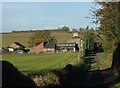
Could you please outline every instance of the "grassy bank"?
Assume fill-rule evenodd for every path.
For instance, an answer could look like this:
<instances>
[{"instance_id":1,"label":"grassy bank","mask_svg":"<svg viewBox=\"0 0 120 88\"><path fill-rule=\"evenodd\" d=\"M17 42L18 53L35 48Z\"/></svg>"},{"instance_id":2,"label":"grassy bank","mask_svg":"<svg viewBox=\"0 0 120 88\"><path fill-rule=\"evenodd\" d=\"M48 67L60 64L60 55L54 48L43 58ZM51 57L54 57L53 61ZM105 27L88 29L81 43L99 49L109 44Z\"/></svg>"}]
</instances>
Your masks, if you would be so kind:
<instances>
[{"instance_id":1,"label":"grassy bank","mask_svg":"<svg viewBox=\"0 0 120 88\"><path fill-rule=\"evenodd\" d=\"M120 88L120 82L115 85L119 88Z\"/></svg>"},{"instance_id":2,"label":"grassy bank","mask_svg":"<svg viewBox=\"0 0 120 88\"><path fill-rule=\"evenodd\" d=\"M42 72L44 73L45 72L52 69L60 69L64 67L65 65L70 64L75 64L75 63L77 60L77 53L64 53L52 54L48 53L50 54L31 54L17 55L19 54L13 55L5 55L1 58L4 60L10 61L13 65L15 65L18 69L19 70L24 73L29 74L36 74Z\"/></svg>"},{"instance_id":3,"label":"grassy bank","mask_svg":"<svg viewBox=\"0 0 120 88\"><path fill-rule=\"evenodd\" d=\"M112 55L110 53L104 52L103 51L101 60L103 64L102 64L104 68L105 69L110 68L112 64Z\"/></svg>"}]
</instances>

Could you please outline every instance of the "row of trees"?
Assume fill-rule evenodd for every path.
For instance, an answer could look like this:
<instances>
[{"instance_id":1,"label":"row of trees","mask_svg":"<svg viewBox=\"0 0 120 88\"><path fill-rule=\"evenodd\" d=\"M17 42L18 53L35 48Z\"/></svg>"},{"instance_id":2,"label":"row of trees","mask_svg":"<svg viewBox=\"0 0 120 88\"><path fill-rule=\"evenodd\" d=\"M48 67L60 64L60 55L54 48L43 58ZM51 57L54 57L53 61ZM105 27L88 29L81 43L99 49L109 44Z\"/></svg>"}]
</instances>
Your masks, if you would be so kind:
<instances>
[{"instance_id":1,"label":"row of trees","mask_svg":"<svg viewBox=\"0 0 120 88\"><path fill-rule=\"evenodd\" d=\"M117 45L120 40L120 13L118 9L119 5L119 3L117 2L107 2L109 3L104 2L100 2L97 4L101 5L102 8L98 9L94 11L93 12L96 19L95 23L96 21L96 23L100 23L100 28L99 26L100 32L98 33L104 35L103 43L104 45L104 49L109 52L113 52L115 49Z\"/></svg>"},{"instance_id":2,"label":"row of trees","mask_svg":"<svg viewBox=\"0 0 120 88\"><path fill-rule=\"evenodd\" d=\"M78 32L80 30L73 28L70 30L71 29L67 26L61 26L63 27L59 27L56 29L48 29L36 30L26 30L16 31L12 31L12 33L17 33L24 32L22 33L27 32L35 32L38 31L36 32L45 30L48 31L56 31L61 32L59 31L64 32Z\"/></svg>"},{"instance_id":3,"label":"row of trees","mask_svg":"<svg viewBox=\"0 0 120 88\"><path fill-rule=\"evenodd\" d=\"M120 10L119 5L120 7L120 2L99 2L98 4L103 8L98 9L93 11L93 14L96 19L95 23L100 23L99 31L99 35L100 34L104 35L104 38L102 42L103 42L104 49L106 52L113 53L113 57L112 68L117 72L120 74L120 69L117 68L120 68L120 60L119 56L120 58L119 52L120 54Z\"/></svg>"},{"instance_id":4,"label":"row of trees","mask_svg":"<svg viewBox=\"0 0 120 88\"><path fill-rule=\"evenodd\" d=\"M63 27L60 27L56 29L45 29L39 30L41 29L37 30L26 30L16 31L12 31L12 33L16 33L25 32L34 32L38 31L36 32L45 30L50 31L48 30L53 31L60 31L69 32L70 30L70 28L66 26L61 26Z\"/></svg>"},{"instance_id":5,"label":"row of trees","mask_svg":"<svg viewBox=\"0 0 120 88\"><path fill-rule=\"evenodd\" d=\"M79 31L80 38L84 39L85 43L85 48L89 50L95 50L95 40L96 42L95 38L96 40L95 30L93 28L89 28L89 26L85 27L87 28L80 28Z\"/></svg>"}]
</instances>

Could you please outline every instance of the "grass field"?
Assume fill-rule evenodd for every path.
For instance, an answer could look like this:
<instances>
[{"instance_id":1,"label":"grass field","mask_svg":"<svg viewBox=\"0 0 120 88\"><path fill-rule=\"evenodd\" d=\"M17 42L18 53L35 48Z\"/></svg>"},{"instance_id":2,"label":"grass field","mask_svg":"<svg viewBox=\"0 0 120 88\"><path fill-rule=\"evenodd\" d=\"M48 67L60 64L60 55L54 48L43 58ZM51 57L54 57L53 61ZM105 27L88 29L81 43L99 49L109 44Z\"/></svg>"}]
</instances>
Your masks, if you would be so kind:
<instances>
[{"instance_id":1,"label":"grass field","mask_svg":"<svg viewBox=\"0 0 120 88\"><path fill-rule=\"evenodd\" d=\"M77 53L60 53L52 54L48 53L50 54L32 54L16 55L6 55L1 58L4 60L10 61L14 66L15 66L22 72L28 74L39 74L41 72L47 71L53 69L60 69L64 67L65 65L70 64L75 64L75 63L77 60Z\"/></svg>"},{"instance_id":2,"label":"grass field","mask_svg":"<svg viewBox=\"0 0 120 88\"><path fill-rule=\"evenodd\" d=\"M32 36L33 32L23 32L19 33L6 33L0 34L0 37L2 34L2 40L0 40L1 43L2 41L2 47L7 47L14 42L17 41L24 45L24 46L28 48L29 46L28 42L29 42L30 37ZM51 35L55 37L58 43L59 42L65 42L71 39L72 37L72 33L66 32L51 32Z\"/></svg>"}]
</instances>

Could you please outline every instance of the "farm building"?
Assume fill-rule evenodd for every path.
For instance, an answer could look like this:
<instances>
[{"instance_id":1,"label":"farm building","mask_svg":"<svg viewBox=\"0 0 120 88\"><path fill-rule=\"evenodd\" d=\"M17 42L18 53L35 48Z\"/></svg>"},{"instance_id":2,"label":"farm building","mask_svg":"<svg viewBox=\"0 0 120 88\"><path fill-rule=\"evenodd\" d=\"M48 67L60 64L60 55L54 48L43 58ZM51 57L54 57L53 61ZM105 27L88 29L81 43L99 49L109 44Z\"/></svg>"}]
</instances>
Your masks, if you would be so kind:
<instances>
[{"instance_id":1,"label":"farm building","mask_svg":"<svg viewBox=\"0 0 120 88\"><path fill-rule=\"evenodd\" d=\"M43 52L44 45L43 41L42 43L32 48L31 49L31 53L39 53Z\"/></svg>"},{"instance_id":2,"label":"farm building","mask_svg":"<svg viewBox=\"0 0 120 88\"><path fill-rule=\"evenodd\" d=\"M75 43L79 44L79 43L81 39L78 34L79 33L73 33L73 35L72 39L68 40L67 43Z\"/></svg>"},{"instance_id":3,"label":"farm building","mask_svg":"<svg viewBox=\"0 0 120 88\"><path fill-rule=\"evenodd\" d=\"M56 43L51 43L43 42L40 44L32 48L31 49L31 53L36 53L49 52L53 52L51 53L56 52L64 52L71 51L75 52L79 51L79 47L83 45L82 41L81 43L82 39L80 39L80 36L79 38L78 33L73 33L73 38L72 39L67 41L67 42L62 43L58 43L54 44Z\"/></svg>"},{"instance_id":4,"label":"farm building","mask_svg":"<svg viewBox=\"0 0 120 88\"><path fill-rule=\"evenodd\" d=\"M14 43L10 45L10 48L17 49L24 49L26 47L24 46L18 42L14 42Z\"/></svg>"},{"instance_id":5,"label":"farm building","mask_svg":"<svg viewBox=\"0 0 120 88\"><path fill-rule=\"evenodd\" d=\"M77 32L75 33L73 33L73 35L72 39L69 40L65 43L58 43L57 46L57 51L61 51L66 52L72 50L74 52L79 51L79 48L83 46L83 42L82 41L84 40L80 38Z\"/></svg>"},{"instance_id":6,"label":"farm building","mask_svg":"<svg viewBox=\"0 0 120 88\"><path fill-rule=\"evenodd\" d=\"M58 43L56 44L57 48L57 52L61 51L60 52L62 51L63 52L71 51L75 52L79 50L78 45L79 44L73 43Z\"/></svg>"},{"instance_id":7,"label":"farm building","mask_svg":"<svg viewBox=\"0 0 120 88\"><path fill-rule=\"evenodd\" d=\"M42 42L42 43L32 48L31 49L31 53L36 53L49 52L53 52L51 53L55 52L56 48L56 44L52 43Z\"/></svg>"},{"instance_id":8,"label":"farm building","mask_svg":"<svg viewBox=\"0 0 120 88\"><path fill-rule=\"evenodd\" d=\"M53 52L51 53L55 52L56 48L56 44L50 43L46 43L48 44L45 44L43 51L46 52Z\"/></svg>"}]
</instances>

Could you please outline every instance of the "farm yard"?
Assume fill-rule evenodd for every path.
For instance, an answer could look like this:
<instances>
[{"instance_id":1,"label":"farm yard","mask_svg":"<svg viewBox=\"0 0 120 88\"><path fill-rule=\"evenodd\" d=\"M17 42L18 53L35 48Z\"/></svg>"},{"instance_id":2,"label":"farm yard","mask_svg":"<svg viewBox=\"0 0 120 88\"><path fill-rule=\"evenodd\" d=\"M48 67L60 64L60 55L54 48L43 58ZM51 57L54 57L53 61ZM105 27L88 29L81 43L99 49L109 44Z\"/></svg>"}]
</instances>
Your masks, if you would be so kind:
<instances>
[{"instance_id":1,"label":"farm yard","mask_svg":"<svg viewBox=\"0 0 120 88\"><path fill-rule=\"evenodd\" d=\"M77 53L57 53L51 54L53 53L48 53L46 54L43 53L39 54L27 54L19 55L21 54L11 55L4 55L2 56L2 60L6 60L10 62L15 66L23 73L30 75L34 74L38 74L42 73L43 74L50 70L55 69L60 69L64 67L66 66L64 65L71 64L75 64L77 60L78 56L77 57Z\"/></svg>"}]
</instances>

